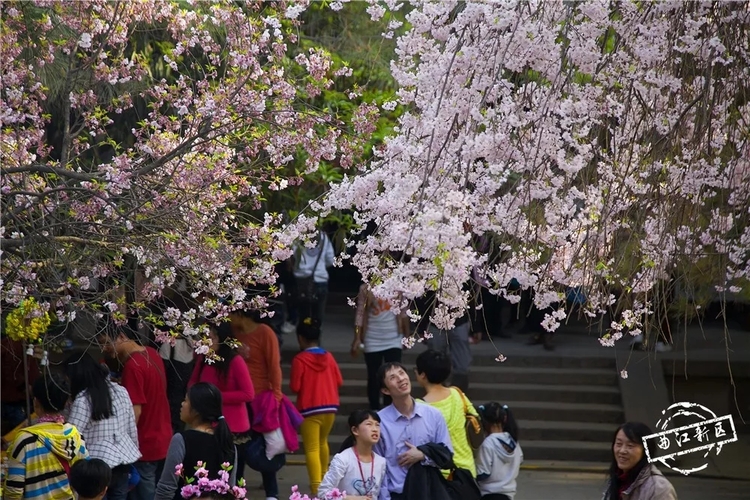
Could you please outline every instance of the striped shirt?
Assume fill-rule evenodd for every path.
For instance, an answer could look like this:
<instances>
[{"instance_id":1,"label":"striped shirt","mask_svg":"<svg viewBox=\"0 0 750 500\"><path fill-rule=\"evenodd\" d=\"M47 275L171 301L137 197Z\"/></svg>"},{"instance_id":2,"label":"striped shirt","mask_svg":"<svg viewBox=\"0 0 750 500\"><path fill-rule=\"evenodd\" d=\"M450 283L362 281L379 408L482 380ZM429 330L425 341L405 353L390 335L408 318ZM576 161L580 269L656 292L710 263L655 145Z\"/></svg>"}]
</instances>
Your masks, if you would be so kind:
<instances>
[{"instance_id":1,"label":"striped shirt","mask_svg":"<svg viewBox=\"0 0 750 500\"><path fill-rule=\"evenodd\" d=\"M61 462L72 465L78 460L87 458L88 454L83 441L76 427L70 424L61 424L51 422L36 424L21 430L9 448L7 477L4 487L4 499L9 500L25 499L70 500L74 498L66 471Z\"/></svg>"}]
</instances>

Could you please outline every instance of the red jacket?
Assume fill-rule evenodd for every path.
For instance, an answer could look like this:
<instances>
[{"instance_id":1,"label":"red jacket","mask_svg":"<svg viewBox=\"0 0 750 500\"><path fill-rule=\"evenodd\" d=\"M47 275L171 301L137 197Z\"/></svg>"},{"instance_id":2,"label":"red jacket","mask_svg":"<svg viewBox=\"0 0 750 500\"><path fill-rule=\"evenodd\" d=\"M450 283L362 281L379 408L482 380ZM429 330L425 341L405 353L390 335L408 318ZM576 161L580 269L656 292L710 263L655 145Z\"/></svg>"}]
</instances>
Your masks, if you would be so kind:
<instances>
[{"instance_id":1,"label":"red jacket","mask_svg":"<svg viewBox=\"0 0 750 500\"><path fill-rule=\"evenodd\" d=\"M339 402L338 388L344 384L338 365L330 353L318 347L314 347L297 354L292 361L290 387L293 392L297 393L296 407L303 416L307 416L324 413L334 413L338 410Z\"/></svg>"}]
</instances>

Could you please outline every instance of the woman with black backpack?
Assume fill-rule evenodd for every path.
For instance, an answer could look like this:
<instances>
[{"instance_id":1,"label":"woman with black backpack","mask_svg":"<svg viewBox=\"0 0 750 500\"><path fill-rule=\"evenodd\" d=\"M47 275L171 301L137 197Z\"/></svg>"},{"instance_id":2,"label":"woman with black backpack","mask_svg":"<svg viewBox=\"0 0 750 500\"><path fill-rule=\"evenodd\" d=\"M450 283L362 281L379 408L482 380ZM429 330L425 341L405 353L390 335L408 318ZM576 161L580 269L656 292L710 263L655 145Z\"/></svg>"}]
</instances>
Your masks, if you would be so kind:
<instances>
[{"instance_id":1,"label":"woman with black backpack","mask_svg":"<svg viewBox=\"0 0 750 500\"><path fill-rule=\"evenodd\" d=\"M228 463L232 466L229 485L236 484L236 473L237 453L232 434L223 415L222 394L216 386L208 383L197 383L190 388L181 408L180 418L187 425L187 430L174 435L170 444L163 471L156 490L155 500L164 500L181 499L180 489L185 485L183 476L177 474L175 469L180 463L188 467L199 462L208 471L208 479L217 479L224 463ZM194 471L187 471L184 476L192 477Z\"/></svg>"}]
</instances>

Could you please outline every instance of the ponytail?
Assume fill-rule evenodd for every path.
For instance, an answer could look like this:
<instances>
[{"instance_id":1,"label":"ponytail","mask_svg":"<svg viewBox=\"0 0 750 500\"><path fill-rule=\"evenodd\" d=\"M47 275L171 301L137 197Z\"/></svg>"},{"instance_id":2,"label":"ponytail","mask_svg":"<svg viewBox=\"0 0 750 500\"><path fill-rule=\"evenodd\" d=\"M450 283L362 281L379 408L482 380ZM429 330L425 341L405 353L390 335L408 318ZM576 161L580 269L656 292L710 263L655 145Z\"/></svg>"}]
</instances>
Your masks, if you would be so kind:
<instances>
[{"instance_id":1,"label":"ponytail","mask_svg":"<svg viewBox=\"0 0 750 500\"><path fill-rule=\"evenodd\" d=\"M215 348L215 352L221 359L213 362L213 366L219 373L223 381L227 379L231 363L234 357L238 355L238 351L232 346L233 336L230 324L227 320L216 325L211 326L217 336L219 343ZM204 358L204 363L206 362Z\"/></svg>"},{"instance_id":2,"label":"ponytail","mask_svg":"<svg viewBox=\"0 0 750 500\"><path fill-rule=\"evenodd\" d=\"M349 448L351 448L355 446L356 442L356 440L353 435L350 434L343 442L340 448L339 449L338 453L341 453Z\"/></svg>"},{"instance_id":3,"label":"ponytail","mask_svg":"<svg viewBox=\"0 0 750 500\"><path fill-rule=\"evenodd\" d=\"M214 436L217 442L217 445L224 456L230 458L226 460L230 463L234 463L234 458L235 448L233 435L223 415L218 417L217 422L212 422L211 424L214 429Z\"/></svg>"},{"instance_id":4,"label":"ponytail","mask_svg":"<svg viewBox=\"0 0 750 500\"><path fill-rule=\"evenodd\" d=\"M224 461L232 463L234 462L235 449L233 440L233 436L223 415L223 406L221 393L217 387L209 383L202 382L194 385L188 390L188 398L192 409L199 415L204 423L210 424L213 429L216 442L218 448L222 453Z\"/></svg>"},{"instance_id":5,"label":"ponytail","mask_svg":"<svg viewBox=\"0 0 750 500\"><path fill-rule=\"evenodd\" d=\"M503 430L509 434L516 442L518 442L519 436L519 431L517 423L510 408L506 405L503 405L503 409L505 414L505 421L503 424Z\"/></svg>"},{"instance_id":6,"label":"ponytail","mask_svg":"<svg viewBox=\"0 0 750 500\"><path fill-rule=\"evenodd\" d=\"M506 432L517 442L519 438L519 430L515 419L508 405L502 405L496 402L492 402L479 407L482 420L487 428L492 425L501 425L504 432Z\"/></svg>"}]
</instances>

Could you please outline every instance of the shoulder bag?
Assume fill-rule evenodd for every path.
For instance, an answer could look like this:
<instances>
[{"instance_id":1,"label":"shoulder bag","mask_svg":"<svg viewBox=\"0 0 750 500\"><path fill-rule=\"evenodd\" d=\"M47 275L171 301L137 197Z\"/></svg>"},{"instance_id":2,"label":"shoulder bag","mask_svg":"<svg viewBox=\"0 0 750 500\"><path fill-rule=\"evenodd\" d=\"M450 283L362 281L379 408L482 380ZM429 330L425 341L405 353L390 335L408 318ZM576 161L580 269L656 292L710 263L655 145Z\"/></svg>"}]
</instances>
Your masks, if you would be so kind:
<instances>
[{"instance_id":1,"label":"shoulder bag","mask_svg":"<svg viewBox=\"0 0 750 500\"><path fill-rule=\"evenodd\" d=\"M300 277L296 278L297 286L297 300L301 303L315 303L318 299L314 280L315 272L321 257L325 249L325 237L322 233L320 236L320 250L312 270L310 277ZM302 252L304 253L305 249L303 248Z\"/></svg>"},{"instance_id":2,"label":"shoulder bag","mask_svg":"<svg viewBox=\"0 0 750 500\"><path fill-rule=\"evenodd\" d=\"M479 418L468 411L468 403L465 394L457 387L452 387L458 392L462 399L465 418L465 428L467 440L470 446L474 450L478 450L485 438L485 435Z\"/></svg>"}]
</instances>

